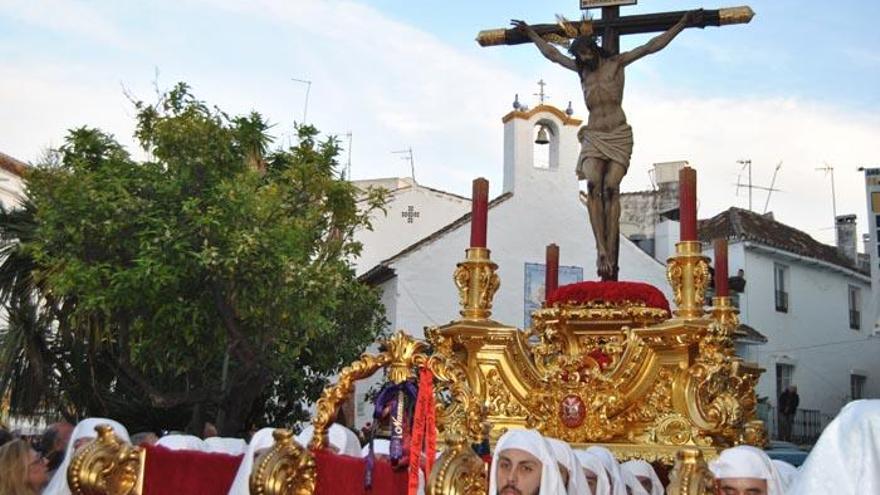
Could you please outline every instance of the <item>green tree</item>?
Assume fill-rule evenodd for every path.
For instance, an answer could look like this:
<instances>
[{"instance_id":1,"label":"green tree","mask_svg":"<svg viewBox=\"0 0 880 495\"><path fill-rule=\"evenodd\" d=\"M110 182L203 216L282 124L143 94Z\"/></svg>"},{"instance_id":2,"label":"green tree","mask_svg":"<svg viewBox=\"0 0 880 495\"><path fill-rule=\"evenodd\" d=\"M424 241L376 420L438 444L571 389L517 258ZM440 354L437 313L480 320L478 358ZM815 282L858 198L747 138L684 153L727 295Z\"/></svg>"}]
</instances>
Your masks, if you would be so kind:
<instances>
[{"instance_id":1,"label":"green tree","mask_svg":"<svg viewBox=\"0 0 880 495\"><path fill-rule=\"evenodd\" d=\"M354 358L381 333L385 322L376 291L358 282L350 263L362 247L352 239L356 229L369 228L369 214L385 200L381 192L371 191L361 201L352 185L340 178L336 159L340 150L334 138L320 140L313 126L298 126L299 145L270 150L269 126L258 113L234 118L195 99L182 83L151 105L138 101L136 137L150 159L138 162L109 135L93 128L71 130L55 163L37 167L26 177L28 204L22 211L2 212L0 231L7 254L0 268L0 293L10 314L27 312L11 303L24 300L32 314L28 329L10 324L0 338L0 358L22 370L42 370L45 381L37 386L41 400L59 404L68 415L108 414L138 425L199 428L204 419L215 421L222 434L235 434L266 419L281 422L299 419L304 403L314 399L325 379ZM11 376L0 384L14 391L21 381ZM34 397L19 404L33 406Z\"/></svg>"}]
</instances>

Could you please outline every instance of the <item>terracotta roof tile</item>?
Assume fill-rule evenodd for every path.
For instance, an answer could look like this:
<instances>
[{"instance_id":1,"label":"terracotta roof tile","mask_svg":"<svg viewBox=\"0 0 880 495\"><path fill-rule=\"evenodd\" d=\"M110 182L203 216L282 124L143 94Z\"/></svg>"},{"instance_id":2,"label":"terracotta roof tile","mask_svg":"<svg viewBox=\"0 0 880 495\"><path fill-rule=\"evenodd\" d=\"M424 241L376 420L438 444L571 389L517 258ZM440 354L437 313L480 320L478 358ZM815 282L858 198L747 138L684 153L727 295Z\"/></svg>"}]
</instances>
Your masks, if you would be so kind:
<instances>
[{"instance_id":1,"label":"terracotta roof tile","mask_svg":"<svg viewBox=\"0 0 880 495\"><path fill-rule=\"evenodd\" d=\"M28 167L27 164L1 152L0 153L0 168L1 168L20 177L25 173Z\"/></svg>"},{"instance_id":2,"label":"terracotta roof tile","mask_svg":"<svg viewBox=\"0 0 880 495\"><path fill-rule=\"evenodd\" d=\"M709 219L700 221L698 226L700 241L710 242L714 239L721 238L754 242L795 254L820 260L855 271L860 271L855 263L839 252L837 248L817 241L808 234L802 231L774 220L771 216L733 207Z\"/></svg>"}]
</instances>

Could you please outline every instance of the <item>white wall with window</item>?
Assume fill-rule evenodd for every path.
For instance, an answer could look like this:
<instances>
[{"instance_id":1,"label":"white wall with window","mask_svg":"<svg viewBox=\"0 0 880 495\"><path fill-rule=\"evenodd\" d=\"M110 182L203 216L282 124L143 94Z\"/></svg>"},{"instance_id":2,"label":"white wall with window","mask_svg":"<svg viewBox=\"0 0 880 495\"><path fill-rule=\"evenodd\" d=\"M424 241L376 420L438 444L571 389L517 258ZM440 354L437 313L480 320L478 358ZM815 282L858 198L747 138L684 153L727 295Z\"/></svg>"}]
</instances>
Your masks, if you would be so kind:
<instances>
[{"instance_id":1,"label":"white wall with window","mask_svg":"<svg viewBox=\"0 0 880 495\"><path fill-rule=\"evenodd\" d=\"M767 344L751 346L744 359L755 362L765 369L757 387L758 397L767 397L771 406L776 408L779 393L790 384L797 385L801 409L819 410L825 422L836 415L840 408L855 397L880 398L880 338L871 335L862 323L862 295L871 292L869 277L853 270L749 241L731 241L729 255L729 271L732 275L739 269L745 270L746 290L740 296L740 320L767 336ZM712 258L711 246L707 246L703 253Z\"/></svg>"}]
</instances>

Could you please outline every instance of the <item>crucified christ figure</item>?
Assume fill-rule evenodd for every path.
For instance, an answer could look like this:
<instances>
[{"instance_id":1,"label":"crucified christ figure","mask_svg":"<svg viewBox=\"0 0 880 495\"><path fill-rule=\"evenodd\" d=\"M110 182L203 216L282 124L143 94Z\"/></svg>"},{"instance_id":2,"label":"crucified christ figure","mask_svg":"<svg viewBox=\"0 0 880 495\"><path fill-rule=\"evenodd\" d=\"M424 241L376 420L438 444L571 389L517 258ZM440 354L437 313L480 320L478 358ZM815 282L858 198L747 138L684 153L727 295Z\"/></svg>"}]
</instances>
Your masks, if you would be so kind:
<instances>
[{"instance_id":1,"label":"crucified christ figure","mask_svg":"<svg viewBox=\"0 0 880 495\"><path fill-rule=\"evenodd\" d=\"M539 35L524 21L512 20L511 24L526 34L546 58L579 74L585 101L589 113L587 125L578 131L581 149L576 170L578 179L587 181L589 216L597 246L597 272L602 280L617 280L618 264L620 204L619 195L620 182L627 172L633 147L633 135L622 107L624 84L624 67L647 55L660 51L690 23L699 21L703 10L687 12L678 23L643 45L619 55L610 55L597 45L594 36L582 35L572 41L569 51L573 57L566 56Z\"/></svg>"}]
</instances>

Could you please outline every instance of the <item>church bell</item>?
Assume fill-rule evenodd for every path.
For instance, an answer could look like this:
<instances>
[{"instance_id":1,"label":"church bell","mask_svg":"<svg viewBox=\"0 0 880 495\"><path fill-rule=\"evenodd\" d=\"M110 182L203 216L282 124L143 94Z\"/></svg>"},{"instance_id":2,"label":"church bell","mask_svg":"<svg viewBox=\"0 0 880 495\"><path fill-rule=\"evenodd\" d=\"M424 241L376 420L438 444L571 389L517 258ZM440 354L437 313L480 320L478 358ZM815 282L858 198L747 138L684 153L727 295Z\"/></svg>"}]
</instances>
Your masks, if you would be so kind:
<instances>
[{"instance_id":1,"label":"church bell","mask_svg":"<svg viewBox=\"0 0 880 495\"><path fill-rule=\"evenodd\" d=\"M547 130L545 126L541 125L538 132L537 136L535 140L535 144L544 145L549 144L549 140Z\"/></svg>"}]
</instances>

